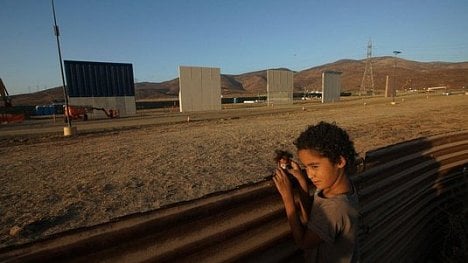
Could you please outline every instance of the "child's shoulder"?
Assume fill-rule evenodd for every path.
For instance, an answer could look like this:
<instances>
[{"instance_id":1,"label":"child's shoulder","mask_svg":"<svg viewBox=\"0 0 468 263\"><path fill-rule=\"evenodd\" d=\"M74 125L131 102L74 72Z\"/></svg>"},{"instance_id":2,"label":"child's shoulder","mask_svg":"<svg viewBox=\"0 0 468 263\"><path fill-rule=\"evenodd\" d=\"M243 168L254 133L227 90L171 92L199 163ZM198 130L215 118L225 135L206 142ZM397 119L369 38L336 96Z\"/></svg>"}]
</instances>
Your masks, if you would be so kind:
<instances>
[{"instance_id":1,"label":"child's shoulder","mask_svg":"<svg viewBox=\"0 0 468 263\"><path fill-rule=\"evenodd\" d=\"M336 210L345 209L349 207L355 207L357 208L359 206L358 195L356 191L354 189L354 191L350 193L346 193L330 197L325 198L321 193L321 191L316 192L314 195L314 203L315 201L319 205L325 209L331 209Z\"/></svg>"}]
</instances>

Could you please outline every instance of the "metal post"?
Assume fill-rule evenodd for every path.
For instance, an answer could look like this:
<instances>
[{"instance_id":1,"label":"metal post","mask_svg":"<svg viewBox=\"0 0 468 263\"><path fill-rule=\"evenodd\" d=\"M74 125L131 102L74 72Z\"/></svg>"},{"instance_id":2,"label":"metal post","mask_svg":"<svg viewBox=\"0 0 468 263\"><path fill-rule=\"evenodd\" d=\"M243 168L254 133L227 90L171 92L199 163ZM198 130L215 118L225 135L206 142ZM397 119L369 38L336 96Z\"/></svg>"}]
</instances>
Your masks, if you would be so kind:
<instances>
[{"instance_id":1,"label":"metal post","mask_svg":"<svg viewBox=\"0 0 468 263\"><path fill-rule=\"evenodd\" d=\"M394 57L394 62L393 79L392 97L392 104L396 103L395 102L396 90L396 71L397 59L397 55L401 53L401 51L393 51Z\"/></svg>"},{"instance_id":2,"label":"metal post","mask_svg":"<svg viewBox=\"0 0 468 263\"><path fill-rule=\"evenodd\" d=\"M68 94L66 89L65 82L64 72L62 58L60 45L59 36L60 35L59 28L57 24L56 17L55 9L54 0L51 0L53 14L54 22L54 33L56 37L57 46L58 50L58 54L61 72L62 83L63 87L63 91L65 102L65 110L69 111L68 110L69 103L68 102ZM71 120L68 115L64 111L64 115L66 119L68 127L71 127Z\"/></svg>"}]
</instances>

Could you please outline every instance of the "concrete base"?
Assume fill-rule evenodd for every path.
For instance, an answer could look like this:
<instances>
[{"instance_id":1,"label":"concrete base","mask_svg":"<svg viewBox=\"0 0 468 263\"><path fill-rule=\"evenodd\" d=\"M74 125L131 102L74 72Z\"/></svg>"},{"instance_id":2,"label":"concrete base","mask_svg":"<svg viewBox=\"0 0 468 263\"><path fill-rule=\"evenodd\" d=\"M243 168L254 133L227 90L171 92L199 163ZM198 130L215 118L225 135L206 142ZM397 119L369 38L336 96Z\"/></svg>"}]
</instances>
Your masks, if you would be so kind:
<instances>
[{"instance_id":1,"label":"concrete base","mask_svg":"<svg viewBox=\"0 0 468 263\"><path fill-rule=\"evenodd\" d=\"M64 136L73 136L77 134L77 127L64 127Z\"/></svg>"}]
</instances>

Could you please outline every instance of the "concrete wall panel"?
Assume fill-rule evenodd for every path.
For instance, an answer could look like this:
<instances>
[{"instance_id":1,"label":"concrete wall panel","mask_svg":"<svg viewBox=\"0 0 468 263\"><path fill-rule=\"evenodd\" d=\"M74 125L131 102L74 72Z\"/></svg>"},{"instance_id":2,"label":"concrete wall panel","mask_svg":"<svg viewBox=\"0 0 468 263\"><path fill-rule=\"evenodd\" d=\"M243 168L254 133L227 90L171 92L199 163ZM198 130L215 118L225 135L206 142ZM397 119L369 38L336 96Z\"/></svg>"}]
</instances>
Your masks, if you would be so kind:
<instances>
[{"instance_id":1,"label":"concrete wall panel","mask_svg":"<svg viewBox=\"0 0 468 263\"><path fill-rule=\"evenodd\" d=\"M322 73L322 103L335 102L340 100L341 86L341 72L330 71L326 71Z\"/></svg>"},{"instance_id":2,"label":"concrete wall panel","mask_svg":"<svg viewBox=\"0 0 468 263\"><path fill-rule=\"evenodd\" d=\"M136 104L135 97L133 96L128 96L123 98L125 102L125 106L126 116L135 116L136 114Z\"/></svg>"},{"instance_id":3,"label":"concrete wall panel","mask_svg":"<svg viewBox=\"0 0 468 263\"><path fill-rule=\"evenodd\" d=\"M220 70L219 68L198 67L193 67L179 66L179 82L180 86L179 95L180 111L183 112L202 111L221 110L221 93Z\"/></svg>"},{"instance_id":4,"label":"concrete wall panel","mask_svg":"<svg viewBox=\"0 0 468 263\"><path fill-rule=\"evenodd\" d=\"M267 99L269 104L293 104L293 72L284 70L267 70Z\"/></svg>"}]
</instances>

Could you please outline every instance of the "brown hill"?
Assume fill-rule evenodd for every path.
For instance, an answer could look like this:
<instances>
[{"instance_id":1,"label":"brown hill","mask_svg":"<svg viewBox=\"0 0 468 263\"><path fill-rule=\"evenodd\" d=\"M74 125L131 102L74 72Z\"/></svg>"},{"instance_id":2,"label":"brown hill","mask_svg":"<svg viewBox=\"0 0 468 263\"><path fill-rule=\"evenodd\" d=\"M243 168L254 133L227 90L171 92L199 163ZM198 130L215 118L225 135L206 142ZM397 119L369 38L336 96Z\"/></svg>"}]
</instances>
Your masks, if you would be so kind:
<instances>
[{"instance_id":1,"label":"brown hill","mask_svg":"<svg viewBox=\"0 0 468 263\"><path fill-rule=\"evenodd\" d=\"M392 82L395 71L395 81L397 89L422 89L437 86L447 86L447 88L461 88L468 85L468 62L456 63L432 62L419 62L390 57L381 57L372 59L372 65L374 80L374 84L376 92L384 92L387 75ZM321 90L321 75L323 71L330 70L338 71L342 72L341 78L342 82L342 91L348 91L355 92L359 91L361 84L365 67L365 60L342 60L329 64L304 70L295 74L294 79L295 90L307 89L310 90ZM396 60L396 69L394 67Z\"/></svg>"},{"instance_id":2,"label":"brown hill","mask_svg":"<svg viewBox=\"0 0 468 263\"><path fill-rule=\"evenodd\" d=\"M178 96L179 88L179 79L177 78L172 80L159 83L143 82L135 83L135 87L136 99L144 100L148 100L161 98Z\"/></svg>"},{"instance_id":3,"label":"brown hill","mask_svg":"<svg viewBox=\"0 0 468 263\"><path fill-rule=\"evenodd\" d=\"M24 94L16 95L11 96L13 106L25 106L46 105L51 104L55 102L64 102L64 96L62 87L56 87L37 92Z\"/></svg>"},{"instance_id":4,"label":"brown hill","mask_svg":"<svg viewBox=\"0 0 468 263\"><path fill-rule=\"evenodd\" d=\"M391 57L372 58L372 66L376 93L383 93L387 75L392 82L395 71L395 82L398 89L422 89L437 86L445 86L449 89L457 89L468 86L468 62L453 63L441 62L420 62ZM346 59L296 72L294 78L294 90L297 92L317 90L321 90L321 75L323 71L331 70L342 72L341 78L343 91L355 92L359 91L365 67L365 60L353 60ZM266 93L266 70L234 75L221 74L221 91L224 96L255 96ZM136 100L150 100L164 98L177 98L179 89L179 81L177 77L176 79L158 83L145 82L135 83ZM57 101L63 100L63 92L60 86L39 92L12 96L13 105L32 105L47 104Z\"/></svg>"}]
</instances>

